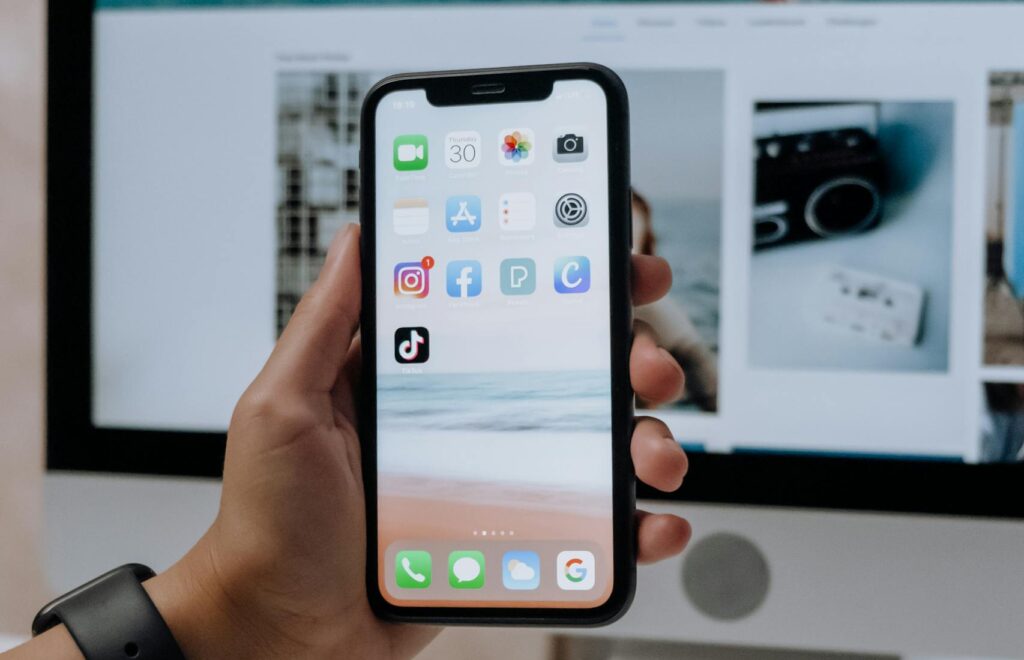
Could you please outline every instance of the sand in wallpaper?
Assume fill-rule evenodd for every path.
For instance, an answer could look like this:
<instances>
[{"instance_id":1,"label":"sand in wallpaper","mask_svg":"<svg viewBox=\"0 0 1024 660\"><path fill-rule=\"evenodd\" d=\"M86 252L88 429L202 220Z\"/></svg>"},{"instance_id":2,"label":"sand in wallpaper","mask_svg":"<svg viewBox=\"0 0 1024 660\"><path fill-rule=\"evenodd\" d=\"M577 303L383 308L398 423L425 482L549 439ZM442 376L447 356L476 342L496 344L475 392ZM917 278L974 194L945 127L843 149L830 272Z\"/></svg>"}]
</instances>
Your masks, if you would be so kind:
<instances>
[{"instance_id":1,"label":"sand in wallpaper","mask_svg":"<svg viewBox=\"0 0 1024 660\"><path fill-rule=\"evenodd\" d=\"M611 553L611 470L610 379L604 370L542 373L428 374L386 375L379 377L378 486L380 554L398 539L469 539L474 530L514 530L518 539L589 539Z\"/></svg>"}]
</instances>

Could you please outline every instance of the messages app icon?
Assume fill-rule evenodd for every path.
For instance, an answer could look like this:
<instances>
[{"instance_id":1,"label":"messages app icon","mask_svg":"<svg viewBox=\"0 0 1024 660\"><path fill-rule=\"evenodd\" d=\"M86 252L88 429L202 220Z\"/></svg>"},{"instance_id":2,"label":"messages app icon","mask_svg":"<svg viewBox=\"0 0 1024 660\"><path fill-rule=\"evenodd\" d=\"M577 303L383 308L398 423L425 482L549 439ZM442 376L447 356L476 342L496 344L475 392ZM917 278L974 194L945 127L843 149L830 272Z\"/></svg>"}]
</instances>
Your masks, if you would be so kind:
<instances>
[{"instance_id":1,"label":"messages app icon","mask_svg":"<svg viewBox=\"0 0 1024 660\"><path fill-rule=\"evenodd\" d=\"M484 555L478 551L455 551L449 554L449 583L451 587L459 589L478 589L484 587L485 577L485 564Z\"/></svg>"},{"instance_id":2,"label":"messages app icon","mask_svg":"<svg viewBox=\"0 0 1024 660\"><path fill-rule=\"evenodd\" d=\"M513 258L503 260L500 265L500 287L503 294L508 296L527 295L534 293L536 286L536 272L534 260L527 258Z\"/></svg>"},{"instance_id":3,"label":"messages app icon","mask_svg":"<svg viewBox=\"0 0 1024 660\"><path fill-rule=\"evenodd\" d=\"M506 589L515 590L532 590L538 588L540 577L540 561L537 553L530 551L509 551L503 554L502 565L503 584Z\"/></svg>"}]
</instances>

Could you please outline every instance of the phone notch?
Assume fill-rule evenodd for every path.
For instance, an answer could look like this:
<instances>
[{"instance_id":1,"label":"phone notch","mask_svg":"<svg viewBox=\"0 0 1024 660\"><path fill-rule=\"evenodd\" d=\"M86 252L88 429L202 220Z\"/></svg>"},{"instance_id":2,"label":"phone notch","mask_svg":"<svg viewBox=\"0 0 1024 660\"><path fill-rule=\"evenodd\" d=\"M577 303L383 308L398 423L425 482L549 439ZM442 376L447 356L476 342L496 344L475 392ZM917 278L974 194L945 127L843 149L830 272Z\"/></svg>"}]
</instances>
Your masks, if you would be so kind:
<instances>
[{"instance_id":1,"label":"phone notch","mask_svg":"<svg viewBox=\"0 0 1024 660\"><path fill-rule=\"evenodd\" d=\"M488 83L482 83L471 85L471 94L478 96L485 95L499 95L505 93L506 87L504 83L496 82L492 82Z\"/></svg>"}]
</instances>

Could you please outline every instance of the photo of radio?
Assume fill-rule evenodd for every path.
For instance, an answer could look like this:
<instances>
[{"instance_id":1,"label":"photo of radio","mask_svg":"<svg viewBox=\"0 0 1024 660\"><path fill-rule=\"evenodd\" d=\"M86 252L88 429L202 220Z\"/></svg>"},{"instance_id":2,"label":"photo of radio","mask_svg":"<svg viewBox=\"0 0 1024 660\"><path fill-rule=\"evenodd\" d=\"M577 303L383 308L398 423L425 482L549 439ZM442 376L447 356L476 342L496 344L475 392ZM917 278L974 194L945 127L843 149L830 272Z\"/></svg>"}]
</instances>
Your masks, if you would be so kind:
<instances>
[{"instance_id":1,"label":"photo of radio","mask_svg":"<svg viewBox=\"0 0 1024 660\"><path fill-rule=\"evenodd\" d=\"M877 225L882 215L882 197L884 186L884 165L877 139L863 128L852 127L832 130L767 137L755 140L756 154L756 192L753 216L755 249L819 238L827 238L863 232Z\"/></svg>"}]
</instances>

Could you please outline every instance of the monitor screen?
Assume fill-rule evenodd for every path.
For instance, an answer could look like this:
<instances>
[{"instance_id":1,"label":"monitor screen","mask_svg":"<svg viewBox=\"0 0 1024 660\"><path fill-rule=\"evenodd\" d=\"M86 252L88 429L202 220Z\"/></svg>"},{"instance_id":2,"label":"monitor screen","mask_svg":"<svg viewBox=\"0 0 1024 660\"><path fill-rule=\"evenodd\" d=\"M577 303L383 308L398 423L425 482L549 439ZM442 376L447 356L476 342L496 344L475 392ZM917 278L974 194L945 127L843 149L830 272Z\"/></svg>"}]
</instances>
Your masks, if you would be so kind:
<instances>
[{"instance_id":1,"label":"monitor screen","mask_svg":"<svg viewBox=\"0 0 1024 660\"><path fill-rule=\"evenodd\" d=\"M915 4L481 4L194 0L98 0L92 15L91 423L98 429L223 433L236 400L267 357L303 292L316 277L333 232L358 218L359 109L364 94L378 79L393 72L581 61L604 63L621 75L630 96L634 250L666 258L675 280L668 297L635 312L687 372L687 390L678 403L643 412L665 418L686 448L710 454L760 454L977 463L1020 461L1024 439L1024 58L1019 35L1024 7L1011 5Z\"/></svg>"}]
</instances>

